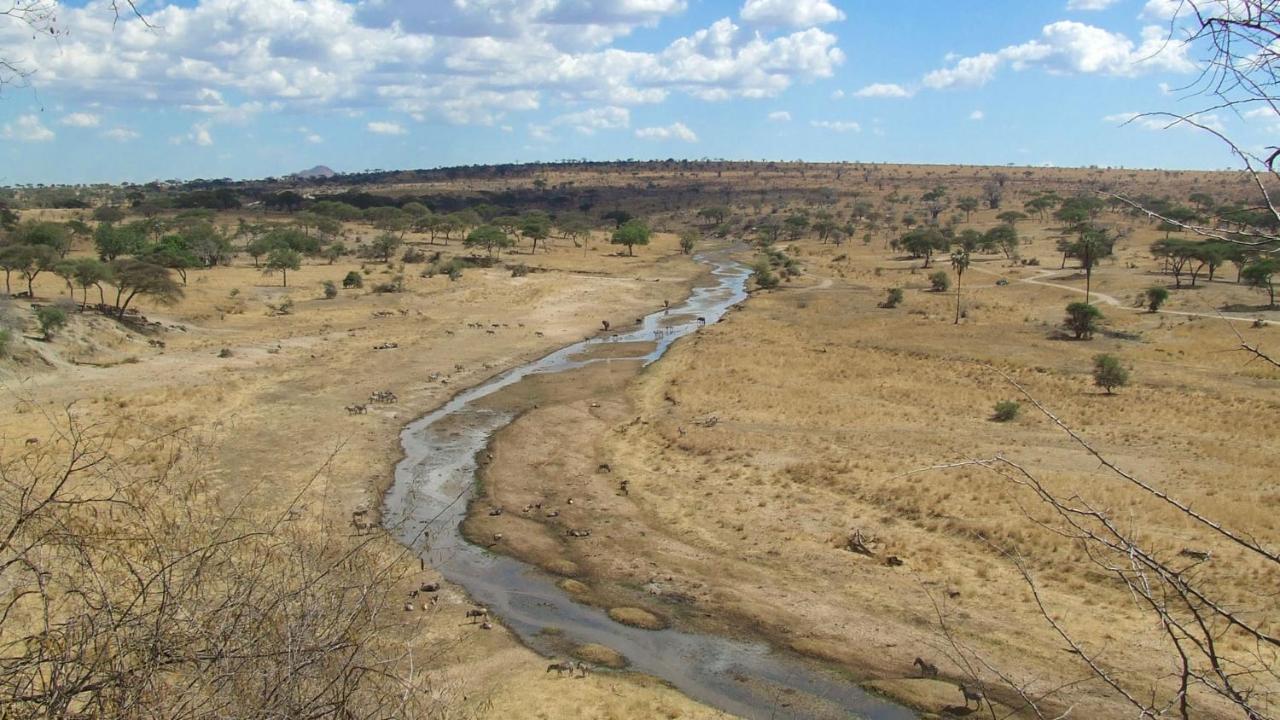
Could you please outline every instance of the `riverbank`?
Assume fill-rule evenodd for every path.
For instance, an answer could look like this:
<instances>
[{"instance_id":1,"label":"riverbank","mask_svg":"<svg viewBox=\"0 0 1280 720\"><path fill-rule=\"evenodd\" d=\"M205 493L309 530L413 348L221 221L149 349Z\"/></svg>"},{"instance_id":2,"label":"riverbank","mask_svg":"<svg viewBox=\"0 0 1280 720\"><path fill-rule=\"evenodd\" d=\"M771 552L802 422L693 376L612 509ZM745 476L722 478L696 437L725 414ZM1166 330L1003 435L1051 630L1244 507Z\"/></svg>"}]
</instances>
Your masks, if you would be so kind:
<instances>
[{"instance_id":1,"label":"riverbank","mask_svg":"<svg viewBox=\"0 0 1280 720\"><path fill-rule=\"evenodd\" d=\"M89 316L75 316L57 340L40 346L44 359L19 367L5 380L12 404L0 418L6 452L33 436L48 442L49 424L68 405L79 421L110 428L122 448L159 433L185 427L206 454L212 492L250 517L278 517L296 498L299 531L347 528L353 508L376 508L401 452L397 436L406 422L445 402L455 391L598 331L602 319L619 326L685 296L702 269L680 253L672 236L660 235L634 259L615 255L605 242L588 249L563 247L510 259L546 270L518 278L502 267L466 270L458 281L406 272L403 292L379 294L351 289L324 300L319 283L361 270L358 263L308 264L290 274L287 289L249 264L190 271L185 300L175 309L140 306L165 327L150 337ZM608 675L573 681L544 672L546 664L499 627L487 632L465 623L466 595L446 583L431 611L417 610L384 630L428 658L452 711L479 717L512 717L511 707L537 707L556 716L573 716L583 707L601 717L668 716L719 717L660 684ZM389 538L376 538L379 554L405 582L393 592L402 599L419 583L440 581ZM63 290L60 279L46 275L36 279L37 297L55 297ZM371 403L371 392L392 390L397 403ZM278 307L291 299L289 314L267 313L267 303ZM368 413L352 415L344 407L367 404ZM369 283L381 276L381 265L372 265Z\"/></svg>"}]
</instances>

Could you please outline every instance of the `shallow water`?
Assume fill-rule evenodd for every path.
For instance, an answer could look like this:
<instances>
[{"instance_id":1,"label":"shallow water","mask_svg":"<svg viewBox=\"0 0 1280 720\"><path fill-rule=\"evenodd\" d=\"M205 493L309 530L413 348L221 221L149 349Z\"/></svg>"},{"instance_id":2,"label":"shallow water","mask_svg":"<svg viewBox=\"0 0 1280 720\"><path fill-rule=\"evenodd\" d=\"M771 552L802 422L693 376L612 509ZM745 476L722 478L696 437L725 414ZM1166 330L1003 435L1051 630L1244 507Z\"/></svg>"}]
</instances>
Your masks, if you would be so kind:
<instances>
[{"instance_id":1,"label":"shallow water","mask_svg":"<svg viewBox=\"0 0 1280 720\"><path fill-rule=\"evenodd\" d=\"M458 395L444 405L407 426L401 435L405 458L396 467L394 483L384 499L383 519L387 529L480 603L532 648L550 655L554 641L545 631L555 629L555 643L599 643L625 654L633 669L664 679L695 700L745 718L824 718L859 717L874 720L904 720L917 717L913 712L871 694L813 663L792 655L771 651L767 645L678 630L645 631L613 622L603 610L577 603L555 585L556 579L534 567L467 542L460 533L477 471L475 456L486 447L493 434L514 420L518 412L478 407L475 402L535 374L563 372L597 362L617 361L618 357L591 358L591 348L605 343L638 342L649 351L627 360L648 364L660 358L675 340L700 329L699 317L712 324L747 296L744 288L751 269L724 256L708 255L696 259L711 266L715 284L696 288L685 303L645 317L637 329L575 343L533 362L514 368Z\"/></svg>"}]
</instances>

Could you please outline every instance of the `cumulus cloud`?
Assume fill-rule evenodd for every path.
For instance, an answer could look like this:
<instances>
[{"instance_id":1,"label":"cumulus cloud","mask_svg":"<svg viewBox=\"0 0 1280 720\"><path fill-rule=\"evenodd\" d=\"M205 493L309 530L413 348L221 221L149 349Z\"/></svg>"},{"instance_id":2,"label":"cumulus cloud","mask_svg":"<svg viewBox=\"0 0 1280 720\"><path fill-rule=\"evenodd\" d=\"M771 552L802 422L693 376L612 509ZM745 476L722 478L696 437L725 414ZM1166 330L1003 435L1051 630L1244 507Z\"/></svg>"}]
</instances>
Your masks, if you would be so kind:
<instances>
[{"instance_id":1,"label":"cumulus cloud","mask_svg":"<svg viewBox=\"0 0 1280 720\"><path fill-rule=\"evenodd\" d=\"M687 9L687 0L475 0L427 3L379 0L194 0L155 8L146 18L158 31L126 16L117 24L95 4L60 7L59 23L69 31L56 52L48 52L14 23L0 24L0 44L11 57L29 57L39 83L85 101L175 108L219 123L246 122L264 113L383 108L417 118L433 117L460 124L501 125L508 114L539 109L547 102L610 106L661 103L675 92L706 100L774 97L796 83L829 77L845 59L835 36L816 27L842 15L828 0L747 0L742 14L749 31L727 17L651 51L617 47L615 40Z\"/></svg>"},{"instance_id":2,"label":"cumulus cloud","mask_svg":"<svg viewBox=\"0 0 1280 720\"><path fill-rule=\"evenodd\" d=\"M1168 21L1173 19L1184 5L1185 0L1148 0L1145 4L1141 13L1143 19L1158 21Z\"/></svg>"},{"instance_id":3,"label":"cumulus cloud","mask_svg":"<svg viewBox=\"0 0 1280 720\"><path fill-rule=\"evenodd\" d=\"M980 121L985 119L985 113L981 110L974 110L968 116L971 121Z\"/></svg>"},{"instance_id":4,"label":"cumulus cloud","mask_svg":"<svg viewBox=\"0 0 1280 720\"><path fill-rule=\"evenodd\" d=\"M1076 11L1099 11L1104 10L1119 1L1117 0L1068 0L1067 6L1067 10Z\"/></svg>"},{"instance_id":5,"label":"cumulus cloud","mask_svg":"<svg viewBox=\"0 0 1280 720\"><path fill-rule=\"evenodd\" d=\"M134 140L140 137L140 133L129 128L118 126L101 132L103 137L117 142L126 142Z\"/></svg>"},{"instance_id":6,"label":"cumulus cloud","mask_svg":"<svg viewBox=\"0 0 1280 720\"><path fill-rule=\"evenodd\" d=\"M407 134L407 130L399 123L386 121L372 121L366 124L367 131L375 134L388 135L403 135Z\"/></svg>"},{"instance_id":7,"label":"cumulus cloud","mask_svg":"<svg viewBox=\"0 0 1280 720\"><path fill-rule=\"evenodd\" d=\"M46 142L55 139L55 133L43 125L36 114L20 115L13 123L4 125L0 132L0 138L25 142Z\"/></svg>"},{"instance_id":8,"label":"cumulus cloud","mask_svg":"<svg viewBox=\"0 0 1280 720\"><path fill-rule=\"evenodd\" d=\"M913 93L900 85L891 83L873 83L862 88L854 93L855 97L870 98L907 98L912 97Z\"/></svg>"},{"instance_id":9,"label":"cumulus cloud","mask_svg":"<svg viewBox=\"0 0 1280 720\"><path fill-rule=\"evenodd\" d=\"M768 120L772 122L790 122L792 118L791 114L786 111L776 111L768 114Z\"/></svg>"},{"instance_id":10,"label":"cumulus cloud","mask_svg":"<svg viewBox=\"0 0 1280 720\"><path fill-rule=\"evenodd\" d=\"M60 124L72 127L88 128L97 127L100 123L100 117L96 114L80 112L76 112L63 116L60 121Z\"/></svg>"},{"instance_id":11,"label":"cumulus cloud","mask_svg":"<svg viewBox=\"0 0 1280 720\"><path fill-rule=\"evenodd\" d=\"M861 127L858 122L846 121L811 121L810 125L816 128L838 132L861 132Z\"/></svg>"},{"instance_id":12,"label":"cumulus cloud","mask_svg":"<svg viewBox=\"0 0 1280 720\"><path fill-rule=\"evenodd\" d=\"M662 127L650 127L638 129L635 133L636 137L648 140L663 141L678 140L690 143L698 142L698 137L692 130L679 121L668 126Z\"/></svg>"},{"instance_id":13,"label":"cumulus cloud","mask_svg":"<svg viewBox=\"0 0 1280 720\"><path fill-rule=\"evenodd\" d=\"M951 66L928 73L923 79L925 85L934 89L981 86L993 79L1000 68L1007 65L1016 70L1041 67L1051 72L1135 76L1145 72L1157 71L1188 72L1196 69L1185 44L1167 42L1167 29L1159 26L1148 26L1143 29L1140 44L1121 34L1075 21L1060 21L1044 26L1040 38L999 50L957 59Z\"/></svg>"},{"instance_id":14,"label":"cumulus cloud","mask_svg":"<svg viewBox=\"0 0 1280 720\"><path fill-rule=\"evenodd\" d=\"M810 27L845 19L845 14L826 0L746 0L740 11L739 15L743 21L759 25L801 28Z\"/></svg>"},{"instance_id":15,"label":"cumulus cloud","mask_svg":"<svg viewBox=\"0 0 1280 720\"><path fill-rule=\"evenodd\" d=\"M625 107L607 106L559 116L555 119L553 124L570 126L582 134L590 135L600 130L626 129L630 124L630 113Z\"/></svg>"}]
</instances>

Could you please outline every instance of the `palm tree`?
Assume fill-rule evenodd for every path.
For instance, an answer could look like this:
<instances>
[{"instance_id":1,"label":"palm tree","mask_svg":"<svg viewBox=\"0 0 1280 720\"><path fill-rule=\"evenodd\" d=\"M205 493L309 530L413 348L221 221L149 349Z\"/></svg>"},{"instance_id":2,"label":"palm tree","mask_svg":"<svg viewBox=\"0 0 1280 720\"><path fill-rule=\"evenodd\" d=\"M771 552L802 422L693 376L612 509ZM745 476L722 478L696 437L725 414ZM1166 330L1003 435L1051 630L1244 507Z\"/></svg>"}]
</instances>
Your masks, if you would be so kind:
<instances>
[{"instance_id":1,"label":"palm tree","mask_svg":"<svg viewBox=\"0 0 1280 720\"><path fill-rule=\"evenodd\" d=\"M951 263L957 279L956 284L956 310L954 324L959 324L961 308L961 282L963 273L969 265L970 261L970 256L968 250L964 249L959 249L952 252L951 257Z\"/></svg>"}]
</instances>

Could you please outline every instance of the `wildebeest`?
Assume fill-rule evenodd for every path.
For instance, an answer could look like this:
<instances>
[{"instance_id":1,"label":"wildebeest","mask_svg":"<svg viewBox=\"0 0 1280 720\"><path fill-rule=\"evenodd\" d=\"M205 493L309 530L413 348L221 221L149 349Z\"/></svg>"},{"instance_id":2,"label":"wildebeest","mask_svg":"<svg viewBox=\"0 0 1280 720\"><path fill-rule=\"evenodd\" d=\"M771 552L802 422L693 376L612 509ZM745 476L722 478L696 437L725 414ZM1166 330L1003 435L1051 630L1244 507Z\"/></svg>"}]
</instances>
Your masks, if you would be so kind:
<instances>
[{"instance_id":1,"label":"wildebeest","mask_svg":"<svg viewBox=\"0 0 1280 720\"><path fill-rule=\"evenodd\" d=\"M473 624L488 617L488 610L485 608L477 608L477 609L466 610L465 617L471 620L471 624Z\"/></svg>"},{"instance_id":2,"label":"wildebeest","mask_svg":"<svg viewBox=\"0 0 1280 720\"><path fill-rule=\"evenodd\" d=\"M547 666L546 673L550 673L552 671L556 671L558 675L562 676L566 673L572 674L574 670L574 666L568 660L563 662L556 662L552 663Z\"/></svg>"}]
</instances>

